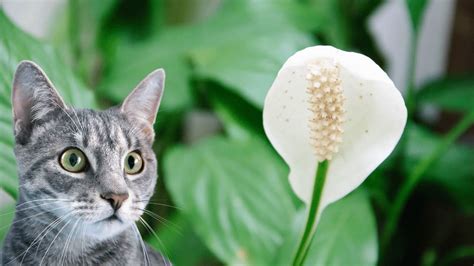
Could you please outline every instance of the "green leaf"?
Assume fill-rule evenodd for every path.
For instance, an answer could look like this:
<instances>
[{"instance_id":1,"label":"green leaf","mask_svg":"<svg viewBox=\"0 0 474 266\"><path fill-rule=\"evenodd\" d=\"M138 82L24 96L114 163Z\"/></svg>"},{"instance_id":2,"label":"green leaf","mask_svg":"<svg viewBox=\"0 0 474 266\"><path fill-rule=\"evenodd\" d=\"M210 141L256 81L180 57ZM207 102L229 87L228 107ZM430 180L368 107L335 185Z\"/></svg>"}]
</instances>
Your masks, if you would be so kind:
<instances>
[{"instance_id":1,"label":"green leaf","mask_svg":"<svg viewBox=\"0 0 474 266\"><path fill-rule=\"evenodd\" d=\"M424 177L424 181L434 183L440 185L450 197L456 203L463 209L468 212L474 212L474 179L474 147L460 144L456 144L451 146L447 152L431 167ZM428 130L412 124L407 127L408 140L407 147L407 158L408 162L405 169L407 172L415 166L418 162L432 153L442 140L442 137L432 133Z\"/></svg>"},{"instance_id":2,"label":"green leaf","mask_svg":"<svg viewBox=\"0 0 474 266\"><path fill-rule=\"evenodd\" d=\"M9 204L11 205L7 205L0 208L0 247L2 247L3 240L4 240L11 224L13 220L15 211L15 205L13 204Z\"/></svg>"},{"instance_id":3,"label":"green leaf","mask_svg":"<svg viewBox=\"0 0 474 266\"><path fill-rule=\"evenodd\" d=\"M166 76L164 95L160 108L160 112L170 112L184 109L192 103L192 96L190 90L191 69L184 59L173 53L167 54L166 49L157 48L157 52L149 52L153 55L136 55L136 51L145 51L138 47L132 48L127 47L118 49L121 56L111 64L112 67L106 72L103 80L99 86L97 91L100 96L111 100L115 103L121 102L138 84L147 75L157 68L165 68Z\"/></svg>"},{"instance_id":4,"label":"green leaf","mask_svg":"<svg viewBox=\"0 0 474 266\"><path fill-rule=\"evenodd\" d=\"M166 154L164 159L165 179L173 199L181 207L188 220L192 222L195 230L217 257L227 264L265 265L275 257L277 248L284 242L283 236L295 213L295 201L287 180L287 170L284 164L268 145L259 140L249 140L243 141L231 140L220 137L215 137L201 142L191 147L178 147Z\"/></svg>"},{"instance_id":5,"label":"green leaf","mask_svg":"<svg viewBox=\"0 0 474 266\"><path fill-rule=\"evenodd\" d=\"M342 199L328 206L323 212L314 237L304 264L309 266L326 265L336 266L339 265L376 265L378 254L378 248L377 231L375 219L367 194L363 190L359 189ZM295 217L291 231L288 233L286 242L281 248L278 256L275 265L290 265L292 256L299 238L305 221L305 209L300 209Z\"/></svg>"},{"instance_id":6,"label":"green leaf","mask_svg":"<svg viewBox=\"0 0 474 266\"><path fill-rule=\"evenodd\" d=\"M411 21L414 32L417 33L419 29L423 17L424 11L428 2L427 0L405 0L405 3L407 7Z\"/></svg>"},{"instance_id":7,"label":"green leaf","mask_svg":"<svg viewBox=\"0 0 474 266\"><path fill-rule=\"evenodd\" d=\"M74 75L61 61L52 47L45 44L24 33L11 23L11 22L0 9L0 67L2 71L0 71L0 159L0 186L14 198L17 196L17 178L15 158L13 152L14 141L12 125L11 88L12 80L16 67L21 60L31 60L37 63L43 68L67 103L75 107L86 107L90 108L96 105L93 95Z\"/></svg>"},{"instance_id":8,"label":"green leaf","mask_svg":"<svg viewBox=\"0 0 474 266\"><path fill-rule=\"evenodd\" d=\"M191 52L191 57L196 65L196 72L199 76L213 79L227 86L261 109L267 90L271 85L278 71L287 58L297 51L312 44L308 36L294 27L285 15L276 12L279 10L277 4L261 3L245 8L235 9L222 15L226 16L226 22L232 18L236 21L227 28L216 29L217 32L229 32L221 34L224 41L208 46L194 48ZM228 33L235 35L229 39ZM240 23L246 21L245 26Z\"/></svg>"},{"instance_id":9,"label":"green leaf","mask_svg":"<svg viewBox=\"0 0 474 266\"><path fill-rule=\"evenodd\" d=\"M116 101L123 98L143 76L154 68L164 67L167 72L166 95L163 100L163 106L167 109L176 109L183 108L192 103L189 83L192 74L189 62L193 64L195 72L199 77L212 79L229 87L259 108L263 106L264 96L280 67L288 56L300 49L311 44L309 37L291 24L286 13L274 11L280 10L277 4L271 1L252 2L248 1L225 1L213 16L203 22L189 25L169 27L161 29L158 34L144 41L132 44L121 44L108 63L109 68L99 89L102 95ZM174 101L173 105L167 101Z\"/></svg>"},{"instance_id":10,"label":"green leaf","mask_svg":"<svg viewBox=\"0 0 474 266\"><path fill-rule=\"evenodd\" d=\"M211 87L207 92L211 101L214 111L217 115L222 123L228 136L235 139L245 139L254 138L257 136L266 139L264 132L261 111L257 108L247 102L241 97L235 93L227 90L227 89L219 87Z\"/></svg>"},{"instance_id":11,"label":"green leaf","mask_svg":"<svg viewBox=\"0 0 474 266\"><path fill-rule=\"evenodd\" d=\"M423 87L423 89L419 92L418 97L420 103L428 104L432 104L447 110L454 111L467 111L474 110L474 79L471 74L470 76L460 77L448 77L430 83Z\"/></svg>"},{"instance_id":12,"label":"green leaf","mask_svg":"<svg viewBox=\"0 0 474 266\"><path fill-rule=\"evenodd\" d=\"M173 262L173 265L210 265L215 259L207 248L202 242L193 230L191 222L186 219L184 215L178 213L169 218L157 233L159 240L151 234L146 240L151 246L165 255Z\"/></svg>"}]
</instances>

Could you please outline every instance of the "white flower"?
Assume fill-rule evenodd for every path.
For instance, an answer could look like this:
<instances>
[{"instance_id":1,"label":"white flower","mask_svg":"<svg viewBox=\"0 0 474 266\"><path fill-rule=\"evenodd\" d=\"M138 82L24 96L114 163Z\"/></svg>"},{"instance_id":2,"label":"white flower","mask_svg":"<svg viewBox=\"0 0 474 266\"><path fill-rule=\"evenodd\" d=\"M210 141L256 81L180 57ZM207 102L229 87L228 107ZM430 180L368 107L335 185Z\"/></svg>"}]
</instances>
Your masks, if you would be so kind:
<instances>
[{"instance_id":1,"label":"white flower","mask_svg":"<svg viewBox=\"0 0 474 266\"><path fill-rule=\"evenodd\" d=\"M311 200L318 162L328 160L329 166L322 194L319 210L348 194L363 182L372 171L388 157L401 137L407 118L407 113L403 98L391 80L383 70L369 58L361 54L342 51L329 46L315 46L299 51L288 59L279 72L265 99L263 118L265 131L272 144L290 167L289 180L294 191L307 204Z\"/></svg>"}]
</instances>

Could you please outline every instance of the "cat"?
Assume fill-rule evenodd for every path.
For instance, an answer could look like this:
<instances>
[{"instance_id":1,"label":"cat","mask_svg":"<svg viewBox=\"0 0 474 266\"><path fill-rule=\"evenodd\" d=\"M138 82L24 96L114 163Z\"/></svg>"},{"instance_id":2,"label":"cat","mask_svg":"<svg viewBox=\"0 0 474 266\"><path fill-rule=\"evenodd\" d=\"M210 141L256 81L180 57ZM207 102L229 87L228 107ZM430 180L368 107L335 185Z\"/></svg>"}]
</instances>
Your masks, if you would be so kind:
<instances>
[{"instance_id":1,"label":"cat","mask_svg":"<svg viewBox=\"0 0 474 266\"><path fill-rule=\"evenodd\" d=\"M153 127L164 88L165 74L163 69L156 70L147 76L127 97L121 105L102 111L74 108L67 106L42 69L32 61L22 61L18 66L14 76L12 96L15 149L20 186L14 221L6 237L0 262L4 265L171 265L170 261L144 243L135 224L139 220L154 191L157 177L157 160L152 148L154 137Z\"/></svg>"}]
</instances>

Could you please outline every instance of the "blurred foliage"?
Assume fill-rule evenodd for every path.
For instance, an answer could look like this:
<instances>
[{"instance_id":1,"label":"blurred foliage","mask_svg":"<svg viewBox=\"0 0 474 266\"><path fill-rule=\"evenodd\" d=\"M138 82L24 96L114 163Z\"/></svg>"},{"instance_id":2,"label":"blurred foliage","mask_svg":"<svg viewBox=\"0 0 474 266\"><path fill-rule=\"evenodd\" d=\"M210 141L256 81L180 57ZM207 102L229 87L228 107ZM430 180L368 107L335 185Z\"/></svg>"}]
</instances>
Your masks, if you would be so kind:
<instances>
[{"instance_id":1,"label":"blurred foliage","mask_svg":"<svg viewBox=\"0 0 474 266\"><path fill-rule=\"evenodd\" d=\"M338 202L331 205L324 211L319 224L304 265L311 266L340 265L375 265L377 261L377 232L375 224L375 218L367 194L364 190L360 188ZM304 208L300 208L294 217L291 229L285 242L278 251L275 265L291 265L293 247L297 245L300 230L304 227L305 213Z\"/></svg>"},{"instance_id":2,"label":"blurred foliage","mask_svg":"<svg viewBox=\"0 0 474 266\"><path fill-rule=\"evenodd\" d=\"M10 86L15 68L20 60L29 59L40 64L69 104L79 107L97 107L96 101L104 108L119 103L141 79L154 69L163 67L167 74L165 94L158 117L156 147L160 163L160 185L157 189L160 201L177 205L177 209L145 216L160 239L143 229L144 238L155 248L167 255L177 265L245 264L249 265L286 264L293 250L303 216L303 206L292 193L287 180L288 169L267 141L263 132L261 112L265 95L280 67L291 54L307 46L327 44L343 49L364 53L383 66L384 60L366 26L368 18L383 1L379 0L292 0L166 1L70 0L65 12L60 15L47 44L34 39L16 28L0 10L0 155L0 187L16 198L17 186L11 119ZM419 162L434 152L443 142L443 136L433 130L418 116L406 129L406 144L369 177L365 185L324 211L306 265L375 265L379 259L385 264L397 264L379 257L378 229L382 229L400 178L409 175ZM455 207L460 216L474 212L474 146L456 142L424 175L423 182L440 187L440 198L444 198ZM474 83L470 75L463 77L446 77L423 86L415 96L419 105L435 106L441 110L462 113L472 110ZM210 138L189 140L184 137L188 114L205 110L218 120L223 130L212 132ZM429 1L406 0L411 21L416 33L422 24L423 11ZM0 240L11 220L11 215L0 216ZM389 258L403 255L404 243L395 242ZM157 212L155 205L149 209Z\"/></svg>"},{"instance_id":3,"label":"blurred foliage","mask_svg":"<svg viewBox=\"0 0 474 266\"><path fill-rule=\"evenodd\" d=\"M419 98L420 104L431 104L444 109L445 110L461 112L466 111L474 110L474 78L470 75L463 76L449 77L431 82L423 87L419 94Z\"/></svg>"},{"instance_id":4,"label":"blurred foliage","mask_svg":"<svg viewBox=\"0 0 474 266\"><path fill-rule=\"evenodd\" d=\"M415 32L418 32L421 25L422 19L424 13L424 9L425 9L428 2L428 0L405 0L409 15L411 20L411 24Z\"/></svg>"},{"instance_id":5,"label":"blurred foliage","mask_svg":"<svg viewBox=\"0 0 474 266\"><path fill-rule=\"evenodd\" d=\"M14 139L13 138L11 96L11 86L14 72L16 67L21 60L31 60L39 64L43 68L54 83L64 99L72 106L86 108L94 108L96 105L92 92L86 88L80 80L75 77L70 68L66 67L56 52L53 47L38 41L21 31L12 24L2 11L0 11L0 62L2 71L0 75L0 127L1 131L0 138L0 170L0 186L4 189L11 195L16 198L18 182L17 179L15 158L13 152Z\"/></svg>"}]
</instances>

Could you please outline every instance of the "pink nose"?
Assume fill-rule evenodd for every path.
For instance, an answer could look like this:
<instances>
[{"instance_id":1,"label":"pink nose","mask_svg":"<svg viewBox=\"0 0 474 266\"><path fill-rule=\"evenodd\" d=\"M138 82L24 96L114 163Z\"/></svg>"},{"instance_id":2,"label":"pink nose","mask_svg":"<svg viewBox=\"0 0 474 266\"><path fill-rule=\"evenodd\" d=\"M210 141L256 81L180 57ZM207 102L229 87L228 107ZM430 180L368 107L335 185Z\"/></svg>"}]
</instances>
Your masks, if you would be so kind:
<instances>
[{"instance_id":1,"label":"pink nose","mask_svg":"<svg viewBox=\"0 0 474 266\"><path fill-rule=\"evenodd\" d=\"M122 205L123 202L127 199L128 199L129 195L128 193L119 193L121 194L113 193L110 192L108 193L101 194L101 198L102 198L108 201L111 205L115 211L119 209Z\"/></svg>"}]
</instances>

